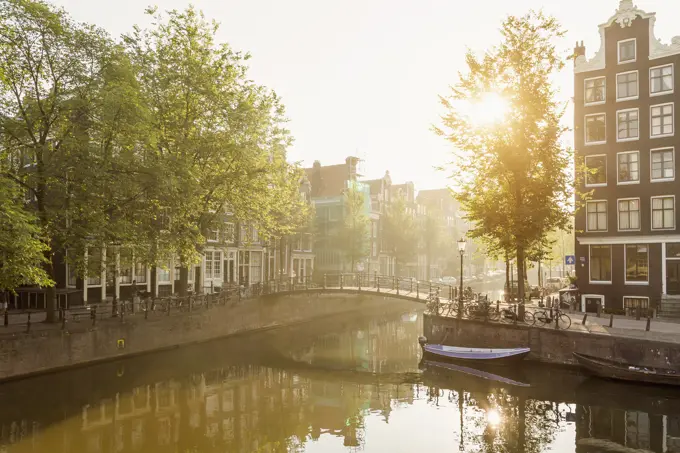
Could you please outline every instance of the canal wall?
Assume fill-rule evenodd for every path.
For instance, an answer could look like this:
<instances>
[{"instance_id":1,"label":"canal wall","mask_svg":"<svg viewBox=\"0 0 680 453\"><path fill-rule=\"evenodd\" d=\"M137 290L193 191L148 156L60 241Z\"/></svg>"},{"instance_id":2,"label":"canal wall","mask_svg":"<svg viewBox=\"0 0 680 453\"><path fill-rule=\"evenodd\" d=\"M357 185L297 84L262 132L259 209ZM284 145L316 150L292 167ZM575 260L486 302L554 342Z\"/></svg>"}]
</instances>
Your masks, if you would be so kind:
<instances>
[{"instance_id":1,"label":"canal wall","mask_svg":"<svg viewBox=\"0 0 680 453\"><path fill-rule=\"evenodd\" d=\"M317 294L272 296L225 305L214 305L201 310L168 314L155 314L147 319L141 314L99 322L93 327L89 321L69 323L64 330L58 328L27 333L0 334L0 382L110 360L154 352L245 333L311 321L338 314L404 306L404 302L391 300L387 298L367 295Z\"/></svg>"},{"instance_id":2,"label":"canal wall","mask_svg":"<svg viewBox=\"0 0 680 453\"><path fill-rule=\"evenodd\" d=\"M442 342L446 345L455 346L499 348L530 347L531 351L526 359L550 364L567 365L578 365L572 356L573 352L614 359L645 366L675 368L680 362L680 344L653 340L587 332L571 331L511 324L489 323L482 321L425 315L424 320L424 334L430 343Z\"/></svg>"}]
</instances>

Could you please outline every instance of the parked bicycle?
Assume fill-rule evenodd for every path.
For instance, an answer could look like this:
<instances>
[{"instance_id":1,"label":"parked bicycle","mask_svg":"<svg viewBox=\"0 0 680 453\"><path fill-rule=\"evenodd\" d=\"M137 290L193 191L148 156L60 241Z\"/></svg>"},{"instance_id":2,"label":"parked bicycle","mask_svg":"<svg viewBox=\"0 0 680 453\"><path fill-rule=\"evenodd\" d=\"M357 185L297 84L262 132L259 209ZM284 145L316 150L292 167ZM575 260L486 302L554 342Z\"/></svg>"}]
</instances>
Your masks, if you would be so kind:
<instances>
[{"instance_id":1,"label":"parked bicycle","mask_svg":"<svg viewBox=\"0 0 680 453\"><path fill-rule=\"evenodd\" d=\"M534 325L536 320L534 315L529 311L525 309L521 320L517 312L517 304L512 304L510 307L501 309L499 314L501 322L522 322L530 326Z\"/></svg>"},{"instance_id":2,"label":"parked bicycle","mask_svg":"<svg viewBox=\"0 0 680 453\"><path fill-rule=\"evenodd\" d=\"M440 301L439 292L439 288L432 288L429 293L427 301L426 306L429 312L438 316L442 315L443 307Z\"/></svg>"},{"instance_id":3,"label":"parked bicycle","mask_svg":"<svg viewBox=\"0 0 680 453\"><path fill-rule=\"evenodd\" d=\"M475 319L486 319L494 321L498 320L499 314L493 306L487 301L480 301L468 304L466 308L466 313L468 318Z\"/></svg>"},{"instance_id":4,"label":"parked bicycle","mask_svg":"<svg viewBox=\"0 0 680 453\"><path fill-rule=\"evenodd\" d=\"M549 325L557 321L557 328L567 330L571 325L571 318L565 313L558 308L556 308L551 311L549 310L539 310L534 312L533 314L535 321L545 325Z\"/></svg>"}]
</instances>

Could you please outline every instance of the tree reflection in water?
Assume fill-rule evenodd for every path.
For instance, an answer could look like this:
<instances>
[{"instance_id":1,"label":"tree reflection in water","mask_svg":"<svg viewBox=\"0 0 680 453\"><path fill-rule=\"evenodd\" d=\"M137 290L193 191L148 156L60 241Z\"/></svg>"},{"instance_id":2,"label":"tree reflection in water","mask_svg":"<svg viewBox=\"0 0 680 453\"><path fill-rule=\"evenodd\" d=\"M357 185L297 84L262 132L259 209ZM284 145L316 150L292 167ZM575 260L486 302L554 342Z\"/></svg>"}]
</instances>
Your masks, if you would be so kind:
<instances>
[{"instance_id":1,"label":"tree reflection in water","mask_svg":"<svg viewBox=\"0 0 680 453\"><path fill-rule=\"evenodd\" d=\"M419 351L416 339L421 332L420 317L409 323L400 315L381 315L279 331L252 337L251 349L245 350L243 341L220 342L115 364L109 364L0 386L0 451L48 453L194 452L411 451L519 452L568 451L577 452L610 451L614 448L660 452L680 452L680 396L678 392L591 381L576 373L541 368L528 370L524 376L508 376L521 382L530 378L531 387L515 387L443 369L429 368L418 374Z\"/></svg>"}]
</instances>

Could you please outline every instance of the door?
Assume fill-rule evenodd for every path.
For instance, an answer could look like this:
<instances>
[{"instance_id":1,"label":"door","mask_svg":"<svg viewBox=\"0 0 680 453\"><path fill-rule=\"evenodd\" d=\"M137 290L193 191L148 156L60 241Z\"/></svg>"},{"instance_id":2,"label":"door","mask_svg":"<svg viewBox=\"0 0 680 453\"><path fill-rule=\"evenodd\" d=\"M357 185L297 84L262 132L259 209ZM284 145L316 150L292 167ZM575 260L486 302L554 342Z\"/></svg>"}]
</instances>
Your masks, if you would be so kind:
<instances>
[{"instance_id":1,"label":"door","mask_svg":"<svg viewBox=\"0 0 680 453\"><path fill-rule=\"evenodd\" d=\"M666 293L670 295L680 295L680 260L667 260L666 271Z\"/></svg>"},{"instance_id":2,"label":"door","mask_svg":"<svg viewBox=\"0 0 680 453\"><path fill-rule=\"evenodd\" d=\"M602 299L599 297L586 297L585 300L585 311L588 313L597 313L597 309L599 304L600 304Z\"/></svg>"}]
</instances>

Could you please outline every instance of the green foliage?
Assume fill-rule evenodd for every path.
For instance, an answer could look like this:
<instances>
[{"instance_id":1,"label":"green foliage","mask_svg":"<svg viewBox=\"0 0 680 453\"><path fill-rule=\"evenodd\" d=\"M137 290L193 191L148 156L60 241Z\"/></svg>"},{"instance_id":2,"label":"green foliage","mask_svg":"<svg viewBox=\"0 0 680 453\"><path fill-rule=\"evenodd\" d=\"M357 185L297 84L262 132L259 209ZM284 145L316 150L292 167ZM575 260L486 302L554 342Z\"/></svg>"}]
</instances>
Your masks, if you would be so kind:
<instances>
[{"instance_id":1,"label":"green foliage","mask_svg":"<svg viewBox=\"0 0 680 453\"><path fill-rule=\"evenodd\" d=\"M344 209L343 224L339 232L339 245L346 258L351 264L351 270L355 272L355 264L366 258L370 254L369 229L369 220L365 208L365 197L363 192L355 185L351 185L345 192L343 201Z\"/></svg>"},{"instance_id":2,"label":"green foliage","mask_svg":"<svg viewBox=\"0 0 680 453\"><path fill-rule=\"evenodd\" d=\"M43 268L47 247L40 237L41 233L36 217L29 211L25 210L23 192L20 186L10 179L0 176L0 291L12 290L21 285L35 283L45 286L52 286L54 283L49 277Z\"/></svg>"},{"instance_id":3,"label":"green foliage","mask_svg":"<svg viewBox=\"0 0 680 453\"><path fill-rule=\"evenodd\" d=\"M564 108L555 101L555 91L550 78L565 66L553 43L564 34L555 18L532 12L522 17L510 16L504 21L501 32L504 39L499 46L489 51L480 59L469 53L466 57L468 72L462 75L451 96L440 98L448 113L444 117L444 128L436 131L448 139L458 150L455 154L453 177L459 184L458 197L472 225L468 235L481 241L495 255L516 255L518 262L524 262L528 252L544 240L548 232L556 228L566 229L569 224L573 182L569 171L571 153L561 145L560 138L565 129L560 123ZM508 101L509 109L503 121L488 125L475 124L460 106L464 103L477 102L492 90ZM525 293L520 274L520 298Z\"/></svg>"},{"instance_id":4,"label":"green foliage","mask_svg":"<svg viewBox=\"0 0 680 453\"><path fill-rule=\"evenodd\" d=\"M408 212L406 202L403 196L394 198L387 210L384 220L382 233L388 253L395 257L395 265L398 275L399 266L408 262L416 256L418 249L418 229L412 213Z\"/></svg>"}]
</instances>

